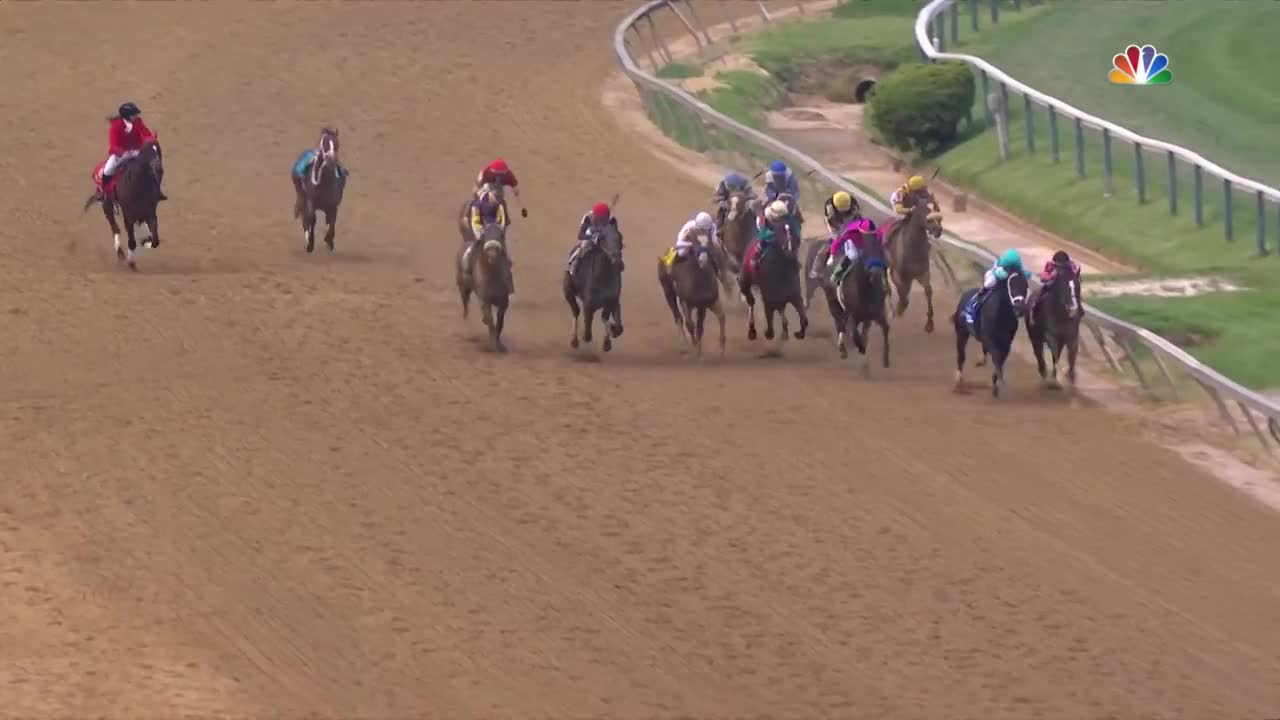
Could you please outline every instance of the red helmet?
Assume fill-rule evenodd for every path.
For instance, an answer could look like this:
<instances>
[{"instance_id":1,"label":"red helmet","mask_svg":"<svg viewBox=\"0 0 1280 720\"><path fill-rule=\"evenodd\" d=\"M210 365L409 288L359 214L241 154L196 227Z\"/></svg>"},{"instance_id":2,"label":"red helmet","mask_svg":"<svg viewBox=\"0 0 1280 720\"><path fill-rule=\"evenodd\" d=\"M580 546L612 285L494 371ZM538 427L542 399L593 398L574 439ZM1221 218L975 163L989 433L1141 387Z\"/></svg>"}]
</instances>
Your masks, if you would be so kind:
<instances>
[{"instance_id":1,"label":"red helmet","mask_svg":"<svg viewBox=\"0 0 1280 720\"><path fill-rule=\"evenodd\" d=\"M594 219L601 221L607 220L610 217L611 213L610 207L604 203L596 203L591 210L591 214Z\"/></svg>"},{"instance_id":2,"label":"red helmet","mask_svg":"<svg viewBox=\"0 0 1280 720\"><path fill-rule=\"evenodd\" d=\"M509 171L509 167L503 159L499 158L490 163L489 169L497 173L506 173Z\"/></svg>"}]
</instances>

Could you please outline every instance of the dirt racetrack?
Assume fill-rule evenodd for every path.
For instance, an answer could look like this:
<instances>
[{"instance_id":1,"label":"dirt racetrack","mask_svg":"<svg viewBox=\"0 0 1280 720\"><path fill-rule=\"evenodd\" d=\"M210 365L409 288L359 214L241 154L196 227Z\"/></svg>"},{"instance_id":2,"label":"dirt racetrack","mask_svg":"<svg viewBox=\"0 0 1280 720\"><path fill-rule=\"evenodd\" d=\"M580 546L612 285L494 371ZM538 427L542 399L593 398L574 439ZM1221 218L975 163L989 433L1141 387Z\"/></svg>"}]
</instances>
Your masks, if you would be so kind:
<instances>
[{"instance_id":1,"label":"dirt racetrack","mask_svg":"<svg viewBox=\"0 0 1280 720\"><path fill-rule=\"evenodd\" d=\"M0 716L515 717L1248 718L1280 713L1280 524L1271 512L1144 440L1137 422L1036 393L1026 367L1015 368L1008 399L950 393L951 335L923 336L918 312L894 329L894 368L865 383L836 361L828 339L793 343L784 360L757 359L735 313L729 359L696 368L681 354L653 278L653 258L709 193L647 155L599 105L613 28L632 3L0 4L0 116L8 120L0 153L3 328L0 445ZM531 214L511 228L518 286L505 357L478 350L479 322L462 323L452 282L453 213L478 168L498 153L514 164ZM125 98L136 100L165 144L169 201L161 209L162 248L142 254L136 276L117 269L100 213L77 214L104 146L104 116ZM617 190L628 243L626 334L603 363L572 359L558 277L578 214ZM334 255L305 256L292 218L288 166L325 122L339 125L351 177Z\"/></svg>"}]
</instances>

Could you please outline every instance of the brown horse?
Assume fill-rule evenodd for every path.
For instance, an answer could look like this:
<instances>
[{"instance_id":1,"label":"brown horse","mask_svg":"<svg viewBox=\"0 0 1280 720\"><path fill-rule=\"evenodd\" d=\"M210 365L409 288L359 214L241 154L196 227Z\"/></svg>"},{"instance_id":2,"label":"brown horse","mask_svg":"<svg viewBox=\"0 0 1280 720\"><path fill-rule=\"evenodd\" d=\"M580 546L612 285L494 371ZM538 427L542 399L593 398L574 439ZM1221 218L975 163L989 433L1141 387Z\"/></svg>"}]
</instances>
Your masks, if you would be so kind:
<instances>
[{"instance_id":1,"label":"brown horse","mask_svg":"<svg viewBox=\"0 0 1280 720\"><path fill-rule=\"evenodd\" d=\"M735 275L741 274L746 248L754 238L756 209L753 202L748 201L746 192L736 191L729 195L721 241L728 261L727 270Z\"/></svg>"},{"instance_id":2,"label":"brown horse","mask_svg":"<svg viewBox=\"0 0 1280 720\"><path fill-rule=\"evenodd\" d=\"M682 339L692 343L698 360L702 358L702 343L706 315L709 310L718 319L720 356L724 357L726 342L726 320L719 294L722 272L719 267L728 259L715 247L700 242L690 251L692 256L676 263L673 249L667 256L659 259L658 278L666 300Z\"/></svg>"},{"instance_id":3,"label":"brown horse","mask_svg":"<svg viewBox=\"0 0 1280 720\"><path fill-rule=\"evenodd\" d=\"M112 231L117 260L125 262L131 270L137 270L135 255L138 245L135 238L135 226L147 224L151 237L143 242L143 246L154 248L161 244L158 232L157 207L160 200L160 183L163 178L163 162L162 151L156 138L142 145L138 155L127 161L122 169L115 173L111 186L93 194L86 200L82 213L95 201L100 201L104 214ZM127 234L127 251L121 245L119 224L116 219L117 205Z\"/></svg>"},{"instance_id":4,"label":"brown horse","mask_svg":"<svg viewBox=\"0 0 1280 720\"><path fill-rule=\"evenodd\" d=\"M1064 252L1059 251L1053 258L1055 274L1049 282L1032 291L1026 321L1026 328L1036 357L1039 374L1043 382L1050 387L1060 387L1058 364L1063 348L1067 350L1067 377L1073 387L1076 383L1076 364L1079 345L1079 328L1084 312L1078 269ZM1048 344L1052 363L1052 375L1048 377L1043 348Z\"/></svg>"},{"instance_id":5,"label":"brown horse","mask_svg":"<svg viewBox=\"0 0 1280 720\"><path fill-rule=\"evenodd\" d=\"M758 239L752 242L745 256L744 269L739 278L739 289L748 307L748 340L755 340L757 336L755 321L755 299L752 288L758 285L765 306L766 340L774 339L774 313L781 319L781 340L786 340L789 334L788 322L785 311L788 304L795 308L799 318L800 328L793 337L803 339L807 331L808 321L799 279L800 265L797 256L799 239L792 236L788 222L784 219L774 226L778 240L770 251L759 257L760 243Z\"/></svg>"},{"instance_id":6,"label":"brown horse","mask_svg":"<svg viewBox=\"0 0 1280 720\"><path fill-rule=\"evenodd\" d=\"M921 197L916 199L907 216L882 227L880 236L888 255L892 281L898 297L895 316L901 316L908 307L910 291L914 282L919 282L923 289L927 307L925 331L931 333L934 328L933 292L931 282L931 238L938 238L941 234L941 214L931 212L926 198Z\"/></svg>"},{"instance_id":7,"label":"brown horse","mask_svg":"<svg viewBox=\"0 0 1280 720\"><path fill-rule=\"evenodd\" d=\"M335 248L335 238L338 210L342 201L347 173L338 160L339 142L337 129L322 128L318 150L309 151L296 163L291 176L296 195L294 216L302 220L306 252L313 253L318 212L323 212L326 218L327 230L323 240L331 253Z\"/></svg>"},{"instance_id":8,"label":"brown horse","mask_svg":"<svg viewBox=\"0 0 1280 720\"><path fill-rule=\"evenodd\" d=\"M863 233L864 248L858 261L842 276L838 288L826 277L822 281L837 338L837 348L842 359L847 358L846 335L851 336L854 344L860 355L866 355L866 333L873 322L882 329L882 366L888 369L890 362L889 327L887 307L888 282L883 249L878 239L871 233ZM869 376L871 364L864 362L863 373Z\"/></svg>"},{"instance_id":9,"label":"brown horse","mask_svg":"<svg viewBox=\"0 0 1280 720\"><path fill-rule=\"evenodd\" d=\"M480 301L483 321L488 330L492 349L497 352L505 352L506 348L501 339L510 295L507 279L509 270L506 266L504 232L501 226L492 223L484 227L479 240L460 245L456 263L456 280L461 299L464 319L468 317L470 296L474 292Z\"/></svg>"}]
</instances>

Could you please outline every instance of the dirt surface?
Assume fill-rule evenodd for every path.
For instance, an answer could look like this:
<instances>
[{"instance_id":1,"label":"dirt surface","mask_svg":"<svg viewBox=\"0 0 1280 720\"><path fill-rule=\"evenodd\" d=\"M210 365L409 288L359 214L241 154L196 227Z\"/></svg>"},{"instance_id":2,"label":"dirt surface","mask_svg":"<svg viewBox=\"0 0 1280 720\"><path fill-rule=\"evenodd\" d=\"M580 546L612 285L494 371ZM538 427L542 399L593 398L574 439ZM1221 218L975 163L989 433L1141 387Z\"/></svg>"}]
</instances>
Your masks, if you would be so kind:
<instances>
[{"instance_id":1,"label":"dirt surface","mask_svg":"<svg viewBox=\"0 0 1280 720\"><path fill-rule=\"evenodd\" d=\"M0 4L0 112L15 119L0 157L4 317L0 523L0 713L16 716L459 717L1259 717L1280 708L1279 523L1271 511L1143 439L1143 425L1037 391L1021 366L1008 399L950 394L950 336L923 336L918 312L895 327L893 368L861 382L824 341L793 343L782 360L759 360L735 316L729 358L697 368L680 351L648 265L709 192L646 152L597 102L612 65L608 43L623 3L504 3L504 29L478 50L473 30L491 22L494 4ZM478 350L479 325L462 323L452 282L453 212L479 166L500 152L521 172L531 216L511 229L519 281L505 357ZM103 150L104 116L127 95L140 104L165 143L168 174L160 250L143 253L136 276L117 269L101 216L77 214ZM575 219L593 199L620 190L631 268L621 347L600 363L572 357L558 279ZM292 219L288 167L324 122L339 125L352 175L334 255L305 256ZM129 51L135 84L102 79L103 47L68 37L146 37Z\"/></svg>"}]
</instances>

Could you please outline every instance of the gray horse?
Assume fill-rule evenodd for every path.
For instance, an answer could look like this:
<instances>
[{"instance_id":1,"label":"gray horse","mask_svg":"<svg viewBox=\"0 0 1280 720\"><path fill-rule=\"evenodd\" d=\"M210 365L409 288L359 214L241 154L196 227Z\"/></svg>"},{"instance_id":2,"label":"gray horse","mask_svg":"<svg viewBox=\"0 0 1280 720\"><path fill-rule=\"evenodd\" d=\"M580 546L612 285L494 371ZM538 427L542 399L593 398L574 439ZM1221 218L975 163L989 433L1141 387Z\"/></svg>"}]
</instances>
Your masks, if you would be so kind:
<instances>
[{"instance_id":1,"label":"gray horse","mask_svg":"<svg viewBox=\"0 0 1280 720\"><path fill-rule=\"evenodd\" d=\"M623 332L620 303L623 266L621 233L610 223L601 230L595 243L577 259L572 276L566 273L563 282L563 293L573 315L573 330L570 346L579 348L579 315L585 315L585 321L582 325L581 341L589 344L593 342L593 322L595 313L600 310L601 320L607 330L601 346L608 353L612 348L612 339L619 337Z\"/></svg>"}]
</instances>

